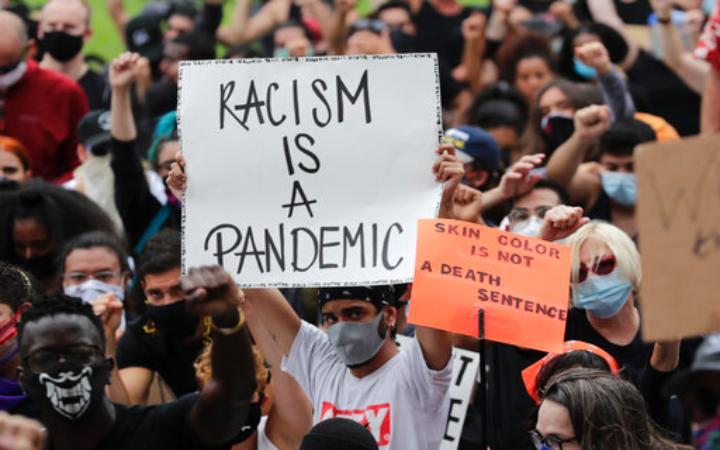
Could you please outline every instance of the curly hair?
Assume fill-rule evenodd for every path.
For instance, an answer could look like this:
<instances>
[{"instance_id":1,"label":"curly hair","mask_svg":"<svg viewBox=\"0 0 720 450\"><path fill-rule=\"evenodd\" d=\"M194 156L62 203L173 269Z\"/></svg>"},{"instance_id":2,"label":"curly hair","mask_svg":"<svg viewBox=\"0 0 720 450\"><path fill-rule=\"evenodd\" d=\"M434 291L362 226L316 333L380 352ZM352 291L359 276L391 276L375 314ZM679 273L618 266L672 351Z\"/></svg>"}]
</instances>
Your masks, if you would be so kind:
<instances>
[{"instance_id":1,"label":"curly hair","mask_svg":"<svg viewBox=\"0 0 720 450\"><path fill-rule=\"evenodd\" d=\"M8 305L13 312L17 312L24 303L33 303L37 295L36 289L29 275L25 273L22 269L12 265L0 262L0 303Z\"/></svg>"},{"instance_id":2,"label":"curly hair","mask_svg":"<svg viewBox=\"0 0 720 450\"><path fill-rule=\"evenodd\" d=\"M201 387L206 385L212 377L211 356L212 348L212 344L205 347L202 353L199 355L194 364L198 383ZM264 393L267 386L270 380L270 372L260 351L256 345L252 349L255 362L256 372L257 388L256 392L260 393Z\"/></svg>"}]
</instances>

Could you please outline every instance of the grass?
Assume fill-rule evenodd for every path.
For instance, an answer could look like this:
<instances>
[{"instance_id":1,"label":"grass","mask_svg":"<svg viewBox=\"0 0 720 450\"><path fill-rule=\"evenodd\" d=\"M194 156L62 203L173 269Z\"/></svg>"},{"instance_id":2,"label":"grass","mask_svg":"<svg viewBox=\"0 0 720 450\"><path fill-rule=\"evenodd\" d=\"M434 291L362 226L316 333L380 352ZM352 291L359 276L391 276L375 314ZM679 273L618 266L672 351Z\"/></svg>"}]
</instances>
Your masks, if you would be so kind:
<instances>
[{"instance_id":1,"label":"grass","mask_svg":"<svg viewBox=\"0 0 720 450\"><path fill-rule=\"evenodd\" d=\"M91 24L94 34L90 41L86 44L85 49L86 54L95 54L103 58L108 61L117 56L125 49L124 44L109 14L105 5L105 0L87 0L92 9L92 15ZM124 0L125 8L131 17L140 12L144 6L153 0ZM234 0L229 0L225 2L223 22L227 20L231 13ZM460 0L461 3L473 6L485 6L489 0ZM26 3L34 9L39 9L45 2L42 0L26 0ZM363 3L370 3L369 1L359 0L358 3L361 10L363 5L367 8Z\"/></svg>"}]
</instances>

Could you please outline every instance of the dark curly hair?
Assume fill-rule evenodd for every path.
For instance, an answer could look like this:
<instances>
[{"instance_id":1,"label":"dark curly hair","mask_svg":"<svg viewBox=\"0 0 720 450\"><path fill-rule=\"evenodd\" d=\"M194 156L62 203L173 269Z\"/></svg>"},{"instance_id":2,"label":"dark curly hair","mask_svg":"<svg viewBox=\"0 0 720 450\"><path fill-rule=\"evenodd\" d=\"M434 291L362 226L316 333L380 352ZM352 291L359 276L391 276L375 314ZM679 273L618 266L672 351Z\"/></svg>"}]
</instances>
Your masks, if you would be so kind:
<instances>
[{"instance_id":1,"label":"dark curly hair","mask_svg":"<svg viewBox=\"0 0 720 450\"><path fill-rule=\"evenodd\" d=\"M0 303L8 305L13 312L17 312L24 302L32 303L38 295L30 276L21 269L12 265L0 262Z\"/></svg>"},{"instance_id":2,"label":"dark curly hair","mask_svg":"<svg viewBox=\"0 0 720 450\"><path fill-rule=\"evenodd\" d=\"M88 304L84 303L79 299L61 294L58 295L42 297L33 303L31 307L22 314L21 319L17 326L18 332L18 340L20 349L21 357L24 357L22 344L25 326L29 323L38 321L46 317L50 317L62 314L81 316L88 318L98 332L101 342L101 347L104 352L106 344L103 325L101 319L94 314L92 307Z\"/></svg>"}]
</instances>

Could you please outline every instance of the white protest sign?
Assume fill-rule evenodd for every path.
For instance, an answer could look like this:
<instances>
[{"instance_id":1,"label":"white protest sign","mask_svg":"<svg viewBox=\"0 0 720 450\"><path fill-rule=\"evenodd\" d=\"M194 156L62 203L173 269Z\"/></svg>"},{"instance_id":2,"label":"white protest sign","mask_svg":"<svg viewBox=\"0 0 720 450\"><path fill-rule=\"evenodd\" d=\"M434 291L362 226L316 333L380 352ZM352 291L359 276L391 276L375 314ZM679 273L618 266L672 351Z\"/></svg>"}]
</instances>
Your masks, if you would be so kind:
<instances>
[{"instance_id":1,"label":"white protest sign","mask_svg":"<svg viewBox=\"0 0 720 450\"><path fill-rule=\"evenodd\" d=\"M417 219L435 216L442 191L431 170L442 129L437 61L435 54L313 58L186 61L180 65L178 120L188 179L183 215L183 267L220 263L244 287L291 287L397 283L411 281L414 269Z\"/></svg>"},{"instance_id":2,"label":"white protest sign","mask_svg":"<svg viewBox=\"0 0 720 450\"><path fill-rule=\"evenodd\" d=\"M453 358L454 356L452 379L449 390L450 396L450 404L445 431L439 450L457 450L473 389L477 380L479 367L479 353L457 348L453 349ZM403 345L407 345L412 338L398 334L396 338L400 345L401 350Z\"/></svg>"}]
</instances>

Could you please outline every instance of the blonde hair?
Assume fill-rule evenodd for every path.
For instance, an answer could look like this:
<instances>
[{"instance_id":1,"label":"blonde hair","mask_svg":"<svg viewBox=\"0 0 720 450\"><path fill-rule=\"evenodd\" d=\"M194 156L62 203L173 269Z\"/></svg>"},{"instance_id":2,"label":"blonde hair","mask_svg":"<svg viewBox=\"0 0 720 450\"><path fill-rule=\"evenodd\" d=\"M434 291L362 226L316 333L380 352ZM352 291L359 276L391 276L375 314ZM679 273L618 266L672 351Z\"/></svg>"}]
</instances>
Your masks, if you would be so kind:
<instances>
[{"instance_id":1,"label":"blonde hair","mask_svg":"<svg viewBox=\"0 0 720 450\"><path fill-rule=\"evenodd\" d=\"M584 244L591 245L592 260L596 260L606 255L605 246L609 248L616 261L616 270L629 281L635 291L639 288L641 280L641 265L639 253L635 244L626 233L615 226L601 221L592 221L581 228L569 237L568 243L571 247L572 263L572 283L577 284L581 260L580 251Z\"/></svg>"}]
</instances>

